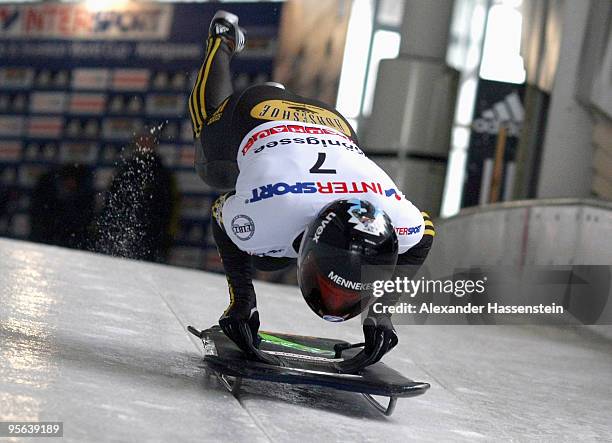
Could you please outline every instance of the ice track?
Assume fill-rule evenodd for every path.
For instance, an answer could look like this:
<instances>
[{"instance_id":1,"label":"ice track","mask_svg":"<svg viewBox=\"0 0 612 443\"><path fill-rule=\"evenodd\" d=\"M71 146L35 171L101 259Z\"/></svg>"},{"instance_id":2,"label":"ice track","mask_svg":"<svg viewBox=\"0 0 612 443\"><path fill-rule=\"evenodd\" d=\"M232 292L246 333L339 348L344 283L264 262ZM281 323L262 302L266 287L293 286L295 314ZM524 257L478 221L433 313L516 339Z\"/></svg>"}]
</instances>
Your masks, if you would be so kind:
<instances>
[{"instance_id":1,"label":"ice track","mask_svg":"<svg viewBox=\"0 0 612 443\"><path fill-rule=\"evenodd\" d=\"M432 387L423 397L400 399L393 417L382 418L358 394L246 381L239 401L200 370L201 344L184 330L188 324L206 328L215 322L227 303L225 278L218 275L113 258L23 242L0 239L0 420L39 421L64 421L64 441L260 441L287 442L310 441L484 441L501 440L536 441L603 441L612 436L612 343L587 330L529 326L399 326L400 344L384 361L410 378L430 382ZM342 325L324 323L307 308L296 288L258 283L262 329L361 340L361 329L357 319Z\"/></svg>"}]
</instances>

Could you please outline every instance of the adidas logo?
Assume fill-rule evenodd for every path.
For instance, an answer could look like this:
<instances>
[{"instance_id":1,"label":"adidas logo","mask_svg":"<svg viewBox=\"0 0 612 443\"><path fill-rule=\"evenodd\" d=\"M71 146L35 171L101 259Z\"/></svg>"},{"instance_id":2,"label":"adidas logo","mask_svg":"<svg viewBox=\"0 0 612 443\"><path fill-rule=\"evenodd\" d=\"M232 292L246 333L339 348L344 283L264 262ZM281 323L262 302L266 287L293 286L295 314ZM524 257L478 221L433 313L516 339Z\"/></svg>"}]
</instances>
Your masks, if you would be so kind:
<instances>
[{"instance_id":1,"label":"adidas logo","mask_svg":"<svg viewBox=\"0 0 612 443\"><path fill-rule=\"evenodd\" d=\"M219 23L218 22L215 26L215 33L218 35L220 35L229 31L230 31L230 29L229 27Z\"/></svg>"},{"instance_id":2,"label":"adidas logo","mask_svg":"<svg viewBox=\"0 0 612 443\"><path fill-rule=\"evenodd\" d=\"M508 136L517 137L520 135L521 126L524 119L524 110L518 93L514 91L502 100L496 103L490 108L482 111L481 116L473 121L472 126L472 130L477 133L486 133L494 135L498 133L501 125L504 124L508 130Z\"/></svg>"}]
</instances>

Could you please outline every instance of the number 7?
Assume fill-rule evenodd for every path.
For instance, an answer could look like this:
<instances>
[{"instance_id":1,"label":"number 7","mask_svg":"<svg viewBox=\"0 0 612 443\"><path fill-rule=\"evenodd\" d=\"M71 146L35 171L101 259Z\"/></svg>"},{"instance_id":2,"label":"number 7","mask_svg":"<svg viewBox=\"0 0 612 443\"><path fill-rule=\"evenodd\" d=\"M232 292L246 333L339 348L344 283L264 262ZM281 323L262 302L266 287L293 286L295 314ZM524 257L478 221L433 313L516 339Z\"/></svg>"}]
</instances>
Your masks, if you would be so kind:
<instances>
[{"instance_id":1,"label":"number 7","mask_svg":"<svg viewBox=\"0 0 612 443\"><path fill-rule=\"evenodd\" d=\"M337 173L336 169L321 169L321 167L326 159L326 153L324 153L320 152L319 154L318 152L318 157L316 163L310 168L309 172L312 173L320 173L335 174Z\"/></svg>"}]
</instances>

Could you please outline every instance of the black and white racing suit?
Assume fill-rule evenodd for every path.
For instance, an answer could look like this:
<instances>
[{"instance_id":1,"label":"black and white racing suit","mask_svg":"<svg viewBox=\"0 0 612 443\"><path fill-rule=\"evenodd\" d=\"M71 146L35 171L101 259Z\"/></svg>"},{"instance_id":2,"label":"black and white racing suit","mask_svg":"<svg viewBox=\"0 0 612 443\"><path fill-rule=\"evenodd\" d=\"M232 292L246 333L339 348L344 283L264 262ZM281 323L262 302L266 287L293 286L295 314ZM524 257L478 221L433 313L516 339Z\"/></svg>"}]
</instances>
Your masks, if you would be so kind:
<instances>
[{"instance_id":1,"label":"black and white racing suit","mask_svg":"<svg viewBox=\"0 0 612 443\"><path fill-rule=\"evenodd\" d=\"M232 190L215 201L212 211L214 236L228 280L231 300L229 310L239 301L249 300L248 306L255 307L255 294L252 282L253 266L265 270L279 269L291 263L297 256L301 234L309 223L328 202L343 198L358 198L368 200L388 214L395 228L399 242L399 264L420 265L425 260L435 234L431 219L406 199L386 173L364 155L358 144L355 132L346 119L333 108L319 101L302 97L275 86L259 85L233 93L229 65L232 54L230 48L221 37L209 38L207 52L189 100L189 104L196 144L196 170L205 183L222 190Z\"/></svg>"}]
</instances>

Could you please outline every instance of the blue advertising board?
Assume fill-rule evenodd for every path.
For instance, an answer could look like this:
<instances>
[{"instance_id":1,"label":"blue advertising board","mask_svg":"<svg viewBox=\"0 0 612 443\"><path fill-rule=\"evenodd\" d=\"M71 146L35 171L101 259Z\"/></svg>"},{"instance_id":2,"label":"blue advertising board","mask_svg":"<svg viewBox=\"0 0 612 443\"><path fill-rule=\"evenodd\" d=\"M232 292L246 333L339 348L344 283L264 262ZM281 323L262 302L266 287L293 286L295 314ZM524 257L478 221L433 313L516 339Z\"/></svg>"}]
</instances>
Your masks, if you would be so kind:
<instances>
[{"instance_id":1,"label":"blue advertising board","mask_svg":"<svg viewBox=\"0 0 612 443\"><path fill-rule=\"evenodd\" d=\"M159 149L166 166L173 170L182 195L181 228L176 240L174 263L200 267L217 260L216 252L209 240L208 226L209 206L215 195L194 174L192 135L186 104L194 77L204 56L204 45L209 22L220 5L211 3L97 2L67 3L43 2L37 3L0 5L0 189L0 235L21 238L28 238L30 223L27 210L30 191L41 174L56 165L74 163L89 165L94 171L96 189L102 193L108 186L124 148L143 127L167 121ZM223 8L238 15L248 35L247 50L232 61L233 81L236 89L271 79L275 58L282 3L223 3Z\"/></svg>"}]
</instances>

